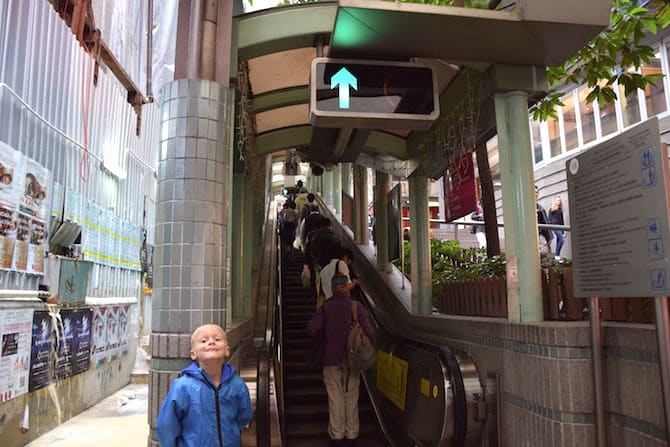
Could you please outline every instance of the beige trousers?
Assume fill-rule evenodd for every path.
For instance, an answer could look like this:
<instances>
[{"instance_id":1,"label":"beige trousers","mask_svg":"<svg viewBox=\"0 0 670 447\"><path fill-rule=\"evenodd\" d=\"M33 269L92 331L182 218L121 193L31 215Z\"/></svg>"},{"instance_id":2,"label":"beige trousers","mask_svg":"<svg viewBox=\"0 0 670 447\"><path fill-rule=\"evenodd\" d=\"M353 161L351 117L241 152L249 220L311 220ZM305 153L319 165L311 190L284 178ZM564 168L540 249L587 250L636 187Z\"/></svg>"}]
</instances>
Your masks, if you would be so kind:
<instances>
[{"instance_id":1,"label":"beige trousers","mask_svg":"<svg viewBox=\"0 0 670 447\"><path fill-rule=\"evenodd\" d=\"M342 366L323 367L323 379L326 389L328 397L329 419L328 432L331 439L338 440L346 437L348 439L356 439L359 434L359 417L358 404L359 394L360 374L356 373L350 373L347 386L347 376L346 372Z\"/></svg>"}]
</instances>

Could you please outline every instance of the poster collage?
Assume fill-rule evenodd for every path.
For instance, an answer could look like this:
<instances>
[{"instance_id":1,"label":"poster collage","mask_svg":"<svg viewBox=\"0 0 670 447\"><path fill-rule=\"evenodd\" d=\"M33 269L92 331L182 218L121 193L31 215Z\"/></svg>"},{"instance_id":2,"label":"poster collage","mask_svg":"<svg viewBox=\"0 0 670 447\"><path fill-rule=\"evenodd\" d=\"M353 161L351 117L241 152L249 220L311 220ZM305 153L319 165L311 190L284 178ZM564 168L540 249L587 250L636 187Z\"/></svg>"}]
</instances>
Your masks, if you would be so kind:
<instances>
[{"instance_id":1,"label":"poster collage","mask_svg":"<svg viewBox=\"0 0 670 447\"><path fill-rule=\"evenodd\" d=\"M0 310L0 337L2 341L2 349L0 355L0 404L22 394L43 388L56 381L65 379L127 355L133 317L130 313L136 311L135 306L126 305L73 309L62 309L57 313L27 309L14 309Z\"/></svg>"},{"instance_id":2,"label":"poster collage","mask_svg":"<svg viewBox=\"0 0 670 447\"><path fill-rule=\"evenodd\" d=\"M39 164L6 144L0 142L0 269L39 274L44 273L46 219L49 208L50 193L49 188L51 172Z\"/></svg>"},{"instance_id":3,"label":"poster collage","mask_svg":"<svg viewBox=\"0 0 670 447\"><path fill-rule=\"evenodd\" d=\"M107 266L141 271L140 257L142 239L142 227L120 217L112 210L87 200L76 192L68 189L65 194L65 218L82 226L82 242L85 259Z\"/></svg>"}]
</instances>

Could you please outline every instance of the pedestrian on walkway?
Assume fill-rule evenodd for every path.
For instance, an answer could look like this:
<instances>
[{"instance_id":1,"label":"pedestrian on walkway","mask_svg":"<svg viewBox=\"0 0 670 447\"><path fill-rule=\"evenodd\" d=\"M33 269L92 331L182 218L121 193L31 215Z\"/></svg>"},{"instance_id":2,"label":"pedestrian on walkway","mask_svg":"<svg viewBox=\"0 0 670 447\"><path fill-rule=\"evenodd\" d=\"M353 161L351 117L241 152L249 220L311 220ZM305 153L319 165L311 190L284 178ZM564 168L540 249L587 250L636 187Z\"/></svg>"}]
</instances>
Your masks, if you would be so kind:
<instances>
[{"instance_id":1,"label":"pedestrian on walkway","mask_svg":"<svg viewBox=\"0 0 670 447\"><path fill-rule=\"evenodd\" d=\"M323 337L324 341L323 364L323 380L327 392L329 415L328 432L332 446L355 446L360 431L358 404L359 395L360 371L349 371L346 362L347 339L353 320L353 304L348 289L349 279L343 275L335 275L332 279L333 296L320 307L308 323L308 332L314 337ZM357 305L357 319L364 333L372 340L374 332L363 306Z\"/></svg>"},{"instance_id":2,"label":"pedestrian on walkway","mask_svg":"<svg viewBox=\"0 0 670 447\"><path fill-rule=\"evenodd\" d=\"M192 447L240 447L240 431L248 425L253 417L249 392L245 383L235 372L235 367L223 362L230 353L225 332L219 325L207 324L197 328L191 336L190 358L194 361L190 366L183 370L180 377L173 382L167 395L161 406L156 423L156 431L161 447L187 446Z\"/></svg>"},{"instance_id":3,"label":"pedestrian on walkway","mask_svg":"<svg viewBox=\"0 0 670 447\"><path fill-rule=\"evenodd\" d=\"M564 218L562 204L562 200L560 196L556 196L552 201L549 209L548 216L548 223L558 225L564 225ZM564 231L561 229L553 229L553 233L554 233L556 237L555 255L557 258L561 256L560 255L561 250L564 243L565 235Z\"/></svg>"}]
</instances>

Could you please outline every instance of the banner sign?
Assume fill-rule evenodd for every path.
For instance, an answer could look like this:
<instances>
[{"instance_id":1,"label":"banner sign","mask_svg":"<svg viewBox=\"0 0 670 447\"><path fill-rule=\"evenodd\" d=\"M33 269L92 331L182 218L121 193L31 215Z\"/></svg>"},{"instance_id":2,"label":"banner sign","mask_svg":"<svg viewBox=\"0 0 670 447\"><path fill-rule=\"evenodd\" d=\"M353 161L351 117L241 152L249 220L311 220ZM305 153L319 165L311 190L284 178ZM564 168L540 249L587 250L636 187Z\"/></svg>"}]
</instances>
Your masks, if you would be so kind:
<instances>
[{"instance_id":1,"label":"banner sign","mask_svg":"<svg viewBox=\"0 0 670 447\"><path fill-rule=\"evenodd\" d=\"M30 392L46 387L52 381L53 375L53 352L52 321L48 311L36 311L33 318L30 368L29 389Z\"/></svg>"},{"instance_id":2,"label":"banner sign","mask_svg":"<svg viewBox=\"0 0 670 447\"><path fill-rule=\"evenodd\" d=\"M446 193L446 200L445 209L447 214L446 221L449 222L469 214L476 208L477 204L476 187L474 171L474 166L472 158L472 153L468 153L461 156L451 163L443 178L444 180L444 189Z\"/></svg>"}]
</instances>

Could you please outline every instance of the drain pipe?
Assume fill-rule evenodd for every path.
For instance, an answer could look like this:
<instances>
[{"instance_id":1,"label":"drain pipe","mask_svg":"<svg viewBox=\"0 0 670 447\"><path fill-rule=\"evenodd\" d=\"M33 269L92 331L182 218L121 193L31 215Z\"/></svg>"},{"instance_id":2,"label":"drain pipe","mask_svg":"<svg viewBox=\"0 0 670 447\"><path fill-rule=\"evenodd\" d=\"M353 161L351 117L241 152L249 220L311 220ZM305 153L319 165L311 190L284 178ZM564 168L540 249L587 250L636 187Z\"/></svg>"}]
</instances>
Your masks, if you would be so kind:
<instances>
[{"instance_id":1,"label":"drain pipe","mask_svg":"<svg viewBox=\"0 0 670 447\"><path fill-rule=\"evenodd\" d=\"M153 44L153 0L148 0L147 5L147 44L146 77L147 75L146 84L146 94L145 94L147 102L153 102L152 85L152 66Z\"/></svg>"},{"instance_id":2,"label":"drain pipe","mask_svg":"<svg viewBox=\"0 0 670 447\"><path fill-rule=\"evenodd\" d=\"M191 0L189 39L189 53L187 59L187 65L186 69L187 79L199 79L199 61L201 49L201 44L202 8L202 0Z\"/></svg>"}]
</instances>

